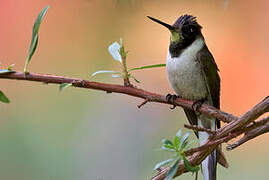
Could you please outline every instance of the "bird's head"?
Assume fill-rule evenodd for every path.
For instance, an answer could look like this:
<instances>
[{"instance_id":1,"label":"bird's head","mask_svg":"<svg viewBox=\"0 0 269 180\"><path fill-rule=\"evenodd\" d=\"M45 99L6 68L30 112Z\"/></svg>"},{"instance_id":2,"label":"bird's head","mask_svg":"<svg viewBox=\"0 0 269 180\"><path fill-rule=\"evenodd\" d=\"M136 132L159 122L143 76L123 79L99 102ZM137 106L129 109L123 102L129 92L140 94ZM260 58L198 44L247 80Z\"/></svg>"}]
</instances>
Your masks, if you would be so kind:
<instances>
[{"instance_id":1,"label":"bird's head","mask_svg":"<svg viewBox=\"0 0 269 180\"><path fill-rule=\"evenodd\" d=\"M153 21L158 23L162 25L167 28L170 32L171 34L170 39L171 43L176 43L193 42L200 34L201 36L201 29L202 27L197 23L196 18L196 17L189 15L182 15L177 19L173 25L170 25L152 17L148 16L147 17Z\"/></svg>"}]
</instances>

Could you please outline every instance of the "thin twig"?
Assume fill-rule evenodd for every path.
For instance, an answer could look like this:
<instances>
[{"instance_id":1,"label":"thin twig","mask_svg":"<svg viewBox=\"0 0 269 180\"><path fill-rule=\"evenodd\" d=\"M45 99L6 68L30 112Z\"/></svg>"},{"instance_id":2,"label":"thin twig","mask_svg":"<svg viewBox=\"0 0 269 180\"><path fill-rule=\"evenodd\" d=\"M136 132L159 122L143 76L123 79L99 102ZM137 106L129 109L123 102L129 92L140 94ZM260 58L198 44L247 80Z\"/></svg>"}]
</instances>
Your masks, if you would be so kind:
<instances>
[{"instance_id":1,"label":"thin twig","mask_svg":"<svg viewBox=\"0 0 269 180\"><path fill-rule=\"evenodd\" d=\"M188 129L191 129L195 131L202 131L206 132L210 134L215 134L216 132L216 131L209 129L201 127L196 125L192 125L184 124L184 127Z\"/></svg>"},{"instance_id":2,"label":"thin twig","mask_svg":"<svg viewBox=\"0 0 269 180\"><path fill-rule=\"evenodd\" d=\"M249 131L247 131L245 135L240 139L234 143L226 147L227 150L232 150L250 140L262 134L269 132L269 117L267 117L263 119L258 122L262 122L258 124L262 124L264 125L260 126L262 125L255 127L257 128L253 128ZM266 121L267 123L265 123ZM266 124L264 124L262 123L264 123Z\"/></svg>"},{"instance_id":3,"label":"thin twig","mask_svg":"<svg viewBox=\"0 0 269 180\"><path fill-rule=\"evenodd\" d=\"M184 152L186 156L188 156L194 154L194 153L204 151L209 149L213 147L214 146L215 146L224 142L226 142L236 137L237 135L238 137L238 133L235 133L231 134L222 138L216 140L210 139L203 145L195 148L192 148Z\"/></svg>"},{"instance_id":4,"label":"thin twig","mask_svg":"<svg viewBox=\"0 0 269 180\"><path fill-rule=\"evenodd\" d=\"M141 104L137 105L138 108L140 108L148 102L149 102L149 99L145 99Z\"/></svg>"},{"instance_id":5,"label":"thin twig","mask_svg":"<svg viewBox=\"0 0 269 180\"><path fill-rule=\"evenodd\" d=\"M247 126L246 129L246 134L249 130L250 131L253 129L263 126L267 123L269 122L269 116L268 116L266 117L265 117L258 121L253 121L253 123Z\"/></svg>"}]
</instances>

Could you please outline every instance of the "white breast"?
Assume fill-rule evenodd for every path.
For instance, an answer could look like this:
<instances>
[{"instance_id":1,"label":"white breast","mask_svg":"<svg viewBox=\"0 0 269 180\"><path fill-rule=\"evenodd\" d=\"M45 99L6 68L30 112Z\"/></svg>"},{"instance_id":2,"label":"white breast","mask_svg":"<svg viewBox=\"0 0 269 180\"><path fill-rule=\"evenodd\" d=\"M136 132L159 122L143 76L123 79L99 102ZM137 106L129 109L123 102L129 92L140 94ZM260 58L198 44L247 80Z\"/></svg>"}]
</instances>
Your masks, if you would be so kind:
<instances>
[{"instance_id":1,"label":"white breast","mask_svg":"<svg viewBox=\"0 0 269 180\"><path fill-rule=\"evenodd\" d=\"M172 88L174 89L175 93L181 97L192 100L196 100L201 99L207 96L208 92L206 87L205 80L202 73L200 64L197 62L196 55L201 49L204 45L204 38L199 38L194 41L188 48L183 51L179 57L172 58L168 50L167 64L166 66L168 79Z\"/></svg>"}]
</instances>

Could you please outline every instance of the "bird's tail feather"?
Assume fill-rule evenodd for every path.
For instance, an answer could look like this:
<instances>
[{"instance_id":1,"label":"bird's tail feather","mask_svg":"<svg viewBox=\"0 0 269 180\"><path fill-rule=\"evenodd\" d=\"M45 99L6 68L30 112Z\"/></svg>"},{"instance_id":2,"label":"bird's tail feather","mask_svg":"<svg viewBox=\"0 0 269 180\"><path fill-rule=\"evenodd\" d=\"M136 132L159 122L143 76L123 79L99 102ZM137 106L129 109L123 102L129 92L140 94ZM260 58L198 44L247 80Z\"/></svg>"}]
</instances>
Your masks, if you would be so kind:
<instances>
[{"instance_id":1,"label":"bird's tail feather","mask_svg":"<svg viewBox=\"0 0 269 180\"><path fill-rule=\"evenodd\" d=\"M215 149L211 154L206 157L201 164L202 168L203 180L216 180L216 176L217 158L217 153ZM198 125L209 129L214 130L216 129L215 123L215 119L214 118L210 118L203 115L200 115L198 119ZM209 135L207 132L198 132L199 141L200 145L202 145L208 141Z\"/></svg>"},{"instance_id":2,"label":"bird's tail feather","mask_svg":"<svg viewBox=\"0 0 269 180\"><path fill-rule=\"evenodd\" d=\"M203 180L216 180L216 169L217 165L216 150L214 151L207 157L206 158L202 163L202 168Z\"/></svg>"}]
</instances>

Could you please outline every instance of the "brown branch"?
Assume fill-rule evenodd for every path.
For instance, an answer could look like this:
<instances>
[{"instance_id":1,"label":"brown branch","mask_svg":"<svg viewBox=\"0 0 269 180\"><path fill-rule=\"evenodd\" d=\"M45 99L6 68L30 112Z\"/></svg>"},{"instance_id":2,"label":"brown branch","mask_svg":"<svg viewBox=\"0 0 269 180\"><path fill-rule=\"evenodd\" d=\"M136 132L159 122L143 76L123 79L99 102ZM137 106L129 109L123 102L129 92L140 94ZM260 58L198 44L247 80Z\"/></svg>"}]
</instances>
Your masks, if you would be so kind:
<instances>
[{"instance_id":1,"label":"brown branch","mask_svg":"<svg viewBox=\"0 0 269 180\"><path fill-rule=\"evenodd\" d=\"M224 137L216 140L212 139L212 138L207 141L204 145L194 148L187 150L185 153L186 156L193 155L194 153L204 151L212 148L213 147L218 145L224 142L226 142L236 137L242 133L240 132L235 132L237 133L232 133L227 136Z\"/></svg>"},{"instance_id":2,"label":"brown branch","mask_svg":"<svg viewBox=\"0 0 269 180\"><path fill-rule=\"evenodd\" d=\"M74 87L92 89L105 91L110 93L111 92L124 94L132 96L141 98L152 102L156 102L165 104L169 104L173 105L173 104L167 101L165 96L147 91L134 87L130 86L126 86L111 84L95 82L76 78L72 78L60 76L40 74L34 73L28 73L26 74L22 72L14 72L12 73L0 74L0 78L5 79L11 79L20 80L33 81L42 82L47 84L51 83L53 84L72 83ZM198 111L206 115L210 116L215 117L224 122L229 122L238 118L230 114L224 112L211 106L203 104ZM174 105L183 107L190 109L192 108L193 101L177 98Z\"/></svg>"},{"instance_id":3,"label":"brown branch","mask_svg":"<svg viewBox=\"0 0 269 180\"><path fill-rule=\"evenodd\" d=\"M248 130L244 136L240 139L234 143L226 147L227 150L232 150L246 142L256 137L265 133L269 132L269 117L267 117L263 119L252 125L251 130Z\"/></svg>"},{"instance_id":4,"label":"brown branch","mask_svg":"<svg viewBox=\"0 0 269 180\"><path fill-rule=\"evenodd\" d=\"M251 124L244 128L246 128L246 133L251 130L265 125L265 124L269 122L269 116L267 117L260 119L262 120L256 121L255 121Z\"/></svg>"}]
</instances>

